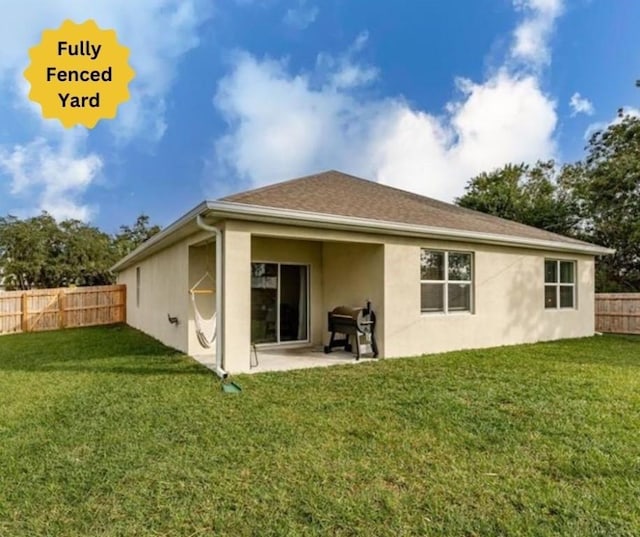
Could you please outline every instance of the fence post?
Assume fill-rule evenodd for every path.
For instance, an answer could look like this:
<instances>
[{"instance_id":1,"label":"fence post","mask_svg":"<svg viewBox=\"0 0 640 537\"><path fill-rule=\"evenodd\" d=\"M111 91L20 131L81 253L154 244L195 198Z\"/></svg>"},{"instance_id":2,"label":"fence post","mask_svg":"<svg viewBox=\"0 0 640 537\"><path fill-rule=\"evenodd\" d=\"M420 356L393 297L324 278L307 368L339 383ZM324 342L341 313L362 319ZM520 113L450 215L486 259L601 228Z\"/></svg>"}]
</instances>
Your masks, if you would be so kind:
<instances>
[{"instance_id":1,"label":"fence post","mask_svg":"<svg viewBox=\"0 0 640 537\"><path fill-rule=\"evenodd\" d=\"M25 290L21 296L21 328L22 332L29 332L28 319L28 296Z\"/></svg>"},{"instance_id":2,"label":"fence post","mask_svg":"<svg viewBox=\"0 0 640 537\"><path fill-rule=\"evenodd\" d=\"M121 322L126 323L127 321L127 288L128 287L125 286L121 287L121 293L120 302L123 304L120 306L121 318Z\"/></svg>"},{"instance_id":3,"label":"fence post","mask_svg":"<svg viewBox=\"0 0 640 537\"><path fill-rule=\"evenodd\" d=\"M66 308L65 294L64 290L60 290L58 297L58 302L59 324L59 328L66 328L66 311L65 306Z\"/></svg>"}]
</instances>

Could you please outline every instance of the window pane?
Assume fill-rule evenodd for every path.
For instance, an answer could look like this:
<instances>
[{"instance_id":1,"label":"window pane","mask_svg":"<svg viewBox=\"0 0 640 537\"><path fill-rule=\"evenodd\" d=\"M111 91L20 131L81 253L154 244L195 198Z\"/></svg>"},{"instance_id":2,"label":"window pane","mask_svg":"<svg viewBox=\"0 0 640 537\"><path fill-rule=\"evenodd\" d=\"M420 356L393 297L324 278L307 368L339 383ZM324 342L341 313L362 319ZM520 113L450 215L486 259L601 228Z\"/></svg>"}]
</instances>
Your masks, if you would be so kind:
<instances>
[{"instance_id":1,"label":"window pane","mask_svg":"<svg viewBox=\"0 0 640 537\"><path fill-rule=\"evenodd\" d=\"M448 311L470 311L471 307L471 284L449 284L448 289Z\"/></svg>"},{"instance_id":2,"label":"window pane","mask_svg":"<svg viewBox=\"0 0 640 537\"><path fill-rule=\"evenodd\" d=\"M545 283L555 283L558 281L557 272L557 261L545 261Z\"/></svg>"},{"instance_id":3,"label":"window pane","mask_svg":"<svg viewBox=\"0 0 640 537\"><path fill-rule=\"evenodd\" d=\"M560 286L560 308L570 308L574 307L574 286Z\"/></svg>"},{"instance_id":4,"label":"window pane","mask_svg":"<svg viewBox=\"0 0 640 537\"><path fill-rule=\"evenodd\" d=\"M545 308L557 308L557 286L545 286Z\"/></svg>"},{"instance_id":5,"label":"window pane","mask_svg":"<svg viewBox=\"0 0 640 537\"><path fill-rule=\"evenodd\" d=\"M444 253L425 250L421 250L421 280L444 280Z\"/></svg>"},{"instance_id":6,"label":"window pane","mask_svg":"<svg viewBox=\"0 0 640 537\"><path fill-rule=\"evenodd\" d=\"M561 261L560 264L560 283L574 283L574 263L570 261Z\"/></svg>"},{"instance_id":7,"label":"window pane","mask_svg":"<svg viewBox=\"0 0 640 537\"><path fill-rule=\"evenodd\" d=\"M277 289L278 264L273 263L251 263L252 275L252 288L273 289Z\"/></svg>"},{"instance_id":8,"label":"window pane","mask_svg":"<svg viewBox=\"0 0 640 537\"><path fill-rule=\"evenodd\" d=\"M421 311L426 312L433 312L444 311L444 284L421 284Z\"/></svg>"},{"instance_id":9,"label":"window pane","mask_svg":"<svg viewBox=\"0 0 640 537\"><path fill-rule=\"evenodd\" d=\"M471 254L451 252L448 257L448 272L449 280L460 281L471 281Z\"/></svg>"},{"instance_id":10,"label":"window pane","mask_svg":"<svg viewBox=\"0 0 640 537\"><path fill-rule=\"evenodd\" d=\"M278 277L278 264L252 263L251 296L251 343L272 343L277 342L277 327Z\"/></svg>"}]
</instances>

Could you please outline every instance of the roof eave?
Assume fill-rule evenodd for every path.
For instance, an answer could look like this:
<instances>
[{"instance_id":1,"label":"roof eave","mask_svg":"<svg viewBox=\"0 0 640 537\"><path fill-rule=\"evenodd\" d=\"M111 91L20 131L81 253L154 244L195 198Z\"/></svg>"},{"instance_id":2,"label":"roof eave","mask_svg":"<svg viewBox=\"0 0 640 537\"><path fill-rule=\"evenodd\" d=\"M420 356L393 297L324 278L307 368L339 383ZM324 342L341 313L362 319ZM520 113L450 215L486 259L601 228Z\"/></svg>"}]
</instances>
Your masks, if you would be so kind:
<instances>
[{"instance_id":1,"label":"roof eave","mask_svg":"<svg viewBox=\"0 0 640 537\"><path fill-rule=\"evenodd\" d=\"M211 213L220 218L229 218L285 224L296 224L327 229L359 231L389 235L398 235L459 241L467 241L486 244L523 247L570 253L577 253L597 256L614 254L615 250L595 245L553 241L470 231L368 219L269 207L224 201L204 201L180 218L149 239L115 264L110 270L119 272L143 258L148 251L154 247L158 247L195 220L196 216Z\"/></svg>"},{"instance_id":2,"label":"roof eave","mask_svg":"<svg viewBox=\"0 0 640 537\"><path fill-rule=\"evenodd\" d=\"M161 244L194 220L198 214L200 214L207 210L208 202L203 201L187 213L175 221L155 235L154 235L116 263L110 270L117 273L132 264L148 250L153 247Z\"/></svg>"},{"instance_id":3,"label":"roof eave","mask_svg":"<svg viewBox=\"0 0 640 537\"><path fill-rule=\"evenodd\" d=\"M299 224L316 227L335 229L374 232L381 234L413 236L461 241L465 240L487 244L515 246L592 255L611 255L615 250L587 243L581 244L495 234L419 225L326 214L245 204L225 201L208 201L205 206L219 217L228 217L246 220L257 220L275 223Z\"/></svg>"}]
</instances>

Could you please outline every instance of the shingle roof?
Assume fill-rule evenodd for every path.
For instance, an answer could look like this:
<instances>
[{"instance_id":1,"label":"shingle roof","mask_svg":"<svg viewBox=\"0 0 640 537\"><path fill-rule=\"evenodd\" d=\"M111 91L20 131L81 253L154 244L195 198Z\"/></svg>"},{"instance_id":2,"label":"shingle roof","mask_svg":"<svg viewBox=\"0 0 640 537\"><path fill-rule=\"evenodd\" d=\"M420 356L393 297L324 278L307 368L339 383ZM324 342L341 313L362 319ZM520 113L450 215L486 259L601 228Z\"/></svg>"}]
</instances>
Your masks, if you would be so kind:
<instances>
[{"instance_id":1,"label":"shingle roof","mask_svg":"<svg viewBox=\"0 0 640 537\"><path fill-rule=\"evenodd\" d=\"M331 170L224 197L220 201L333 215L362 218L373 220L485 233L584 245L588 243L526 225L471 210L337 171Z\"/></svg>"}]
</instances>

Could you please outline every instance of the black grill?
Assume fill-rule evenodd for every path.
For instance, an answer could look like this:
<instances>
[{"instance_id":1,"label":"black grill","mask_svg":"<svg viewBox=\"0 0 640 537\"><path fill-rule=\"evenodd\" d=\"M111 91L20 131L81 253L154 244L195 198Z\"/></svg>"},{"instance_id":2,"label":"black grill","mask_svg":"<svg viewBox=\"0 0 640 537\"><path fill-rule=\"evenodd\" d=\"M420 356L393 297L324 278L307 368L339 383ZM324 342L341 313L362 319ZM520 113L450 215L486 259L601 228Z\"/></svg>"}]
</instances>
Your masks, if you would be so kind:
<instances>
[{"instance_id":1,"label":"black grill","mask_svg":"<svg viewBox=\"0 0 640 537\"><path fill-rule=\"evenodd\" d=\"M331 334L329 344L324 347L324 352L329 353L335 348L343 348L348 352L352 352L355 344L356 359L360 359L362 354L370 354L374 357L378 357L378 350L375 335L376 316L368 301L365 307L338 306L328 313L328 329ZM350 342L353 337L353 344Z\"/></svg>"}]
</instances>

